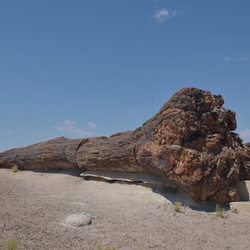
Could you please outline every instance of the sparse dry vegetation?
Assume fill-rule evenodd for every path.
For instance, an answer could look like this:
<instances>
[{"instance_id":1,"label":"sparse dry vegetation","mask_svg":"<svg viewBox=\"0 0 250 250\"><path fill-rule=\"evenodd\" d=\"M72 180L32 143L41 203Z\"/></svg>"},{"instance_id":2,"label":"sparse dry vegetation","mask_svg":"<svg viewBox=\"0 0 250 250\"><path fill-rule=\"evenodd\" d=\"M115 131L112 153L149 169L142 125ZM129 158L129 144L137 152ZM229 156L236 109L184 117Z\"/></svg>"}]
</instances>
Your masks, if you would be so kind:
<instances>
[{"instance_id":1,"label":"sparse dry vegetation","mask_svg":"<svg viewBox=\"0 0 250 250\"><path fill-rule=\"evenodd\" d=\"M19 171L17 164L16 166L15 164L12 168L13 173L15 173Z\"/></svg>"},{"instance_id":2,"label":"sparse dry vegetation","mask_svg":"<svg viewBox=\"0 0 250 250\"><path fill-rule=\"evenodd\" d=\"M116 247L112 246L111 248L103 248L103 250L116 250ZM97 250L102 250L102 248L100 244L97 244Z\"/></svg>"},{"instance_id":3,"label":"sparse dry vegetation","mask_svg":"<svg viewBox=\"0 0 250 250\"><path fill-rule=\"evenodd\" d=\"M180 212L181 211L182 203L178 201L174 202L174 211L176 212Z\"/></svg>"},{"instance_id":4,"label":"sparse dry vegetation","mask_svg":"<svg viewBox=\"0 0 250 250\"><path fill-rule=\"evenodd\" d=\"M225 210L225 209L218 204L216 204L216 213L212 218L214 219L219 217L224 218Z\"/></svg>"},{"instance_id":5,"label":"sparse dry vegetation","mask_svg":"<svg viewBox=\"0 0 250 250\"><path fill-rule=\"evenodd\" d=\"M18 243L16 239L10 238L12 239L8 239L5 244L4 250L17 250L18 248Z\"/></svg>"}]
</instances>

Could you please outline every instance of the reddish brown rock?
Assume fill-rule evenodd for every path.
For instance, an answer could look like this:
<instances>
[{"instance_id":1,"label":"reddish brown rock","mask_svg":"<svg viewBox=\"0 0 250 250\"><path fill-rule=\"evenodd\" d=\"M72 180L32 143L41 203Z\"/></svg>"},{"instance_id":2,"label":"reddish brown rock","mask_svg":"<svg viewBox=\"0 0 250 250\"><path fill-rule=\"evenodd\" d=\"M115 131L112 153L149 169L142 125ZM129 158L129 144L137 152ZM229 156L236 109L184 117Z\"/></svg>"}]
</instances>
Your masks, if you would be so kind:
<instances>
[{"instance_id":1,"label":"reddish brown rock","mask_svg":"<svg viewBox=\"0 0 250 250\"><path fill-rule=\"evenodd\" d=\"M245 157L244 166L241 168L240 177L241 180L250 180L250 143L245 143L244 145L244 149L246 153L247 156Z\"/></svg>"},{"instance_id":2,"label":"reddish brown rock","mask_svg":"<svg viewBox=\"0 0 250 250\"><path fill-rule=\"evenodd\" d=\"M220 95L213 95L209 92L194 88L184 88L175 94L161 109L156 115L134 131L130 131L115 134L110 137L99 137L73 140L62 137L46 142L39 143L28 147L7 151L0 154L0 166L10 166L14 163L26 169L39 168L78 168L84 170L101 170L116 171L157 173L188 193L195 199L200 201L210 199L220 202L229 202L238 200L238 196L234 188L245 166L244 162L247 156L241 140L237 134L230 132L236 129L235 113L222 107L224 100Z\"/></svg>"}]
</instances>

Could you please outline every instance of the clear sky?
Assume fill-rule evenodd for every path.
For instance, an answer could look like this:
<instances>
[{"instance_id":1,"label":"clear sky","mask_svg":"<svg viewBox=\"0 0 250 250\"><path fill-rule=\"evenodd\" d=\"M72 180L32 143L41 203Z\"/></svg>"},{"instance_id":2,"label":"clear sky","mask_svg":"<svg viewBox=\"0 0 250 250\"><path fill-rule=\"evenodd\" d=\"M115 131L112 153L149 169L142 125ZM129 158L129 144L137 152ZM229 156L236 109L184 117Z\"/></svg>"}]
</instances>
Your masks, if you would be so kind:
<instances>
[{"instance_id":1,"label":"clear sky","mask_svg":"<svg viewBox=\"0 0 250 250\"><path fill-rule=\"evenodd\" d=\"M162 105L176 92L184 87L194 87L209 90L214 94L221 94L225 101L224 107L236 111L238 127L236 132L240 133L245 142L250 141L250 13L250 0L94 0L1 0L0 5L0 101L1 112L0 133L0 151L28 145L61 136L76 138L104 135L108 136L116 132L135 129L158 112Z\"/></svg>"}]
</instances>

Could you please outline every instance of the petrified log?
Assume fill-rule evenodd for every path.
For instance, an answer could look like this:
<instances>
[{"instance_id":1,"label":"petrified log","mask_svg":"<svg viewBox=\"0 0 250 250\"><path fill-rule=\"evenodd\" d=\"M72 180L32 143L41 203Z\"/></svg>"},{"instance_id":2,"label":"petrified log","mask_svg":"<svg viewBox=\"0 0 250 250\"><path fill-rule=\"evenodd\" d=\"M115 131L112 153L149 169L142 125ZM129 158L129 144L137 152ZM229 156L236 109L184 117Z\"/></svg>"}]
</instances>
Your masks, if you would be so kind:
<instances>
[{"instance_id":1,"label":"petrified log","mask_svg":"<svg viewBox=\"0 0 250 250\"><path fill-rule=\"evenodd\" d=\"M161 109L156 115L134 131L129 131L115 134L109 137L99 137L80 139L69 139L62 137L23 148L13 149L0 154L0 166L11 166L15 164L24 169L49 169L76 168L84 170L99 170L114 171L155 173L159 174L188 193L192 197L197 200L213 199L218 202L229 202L238 200L238 196L234 187L240 176L241 172L245 170L244 162L247 156L240 137L231 131L236 129L235 112L223 108L224 100L220 95L213 95L209 92L194 88L184 88L175 94Z\"/></svg>"}]
</instances>

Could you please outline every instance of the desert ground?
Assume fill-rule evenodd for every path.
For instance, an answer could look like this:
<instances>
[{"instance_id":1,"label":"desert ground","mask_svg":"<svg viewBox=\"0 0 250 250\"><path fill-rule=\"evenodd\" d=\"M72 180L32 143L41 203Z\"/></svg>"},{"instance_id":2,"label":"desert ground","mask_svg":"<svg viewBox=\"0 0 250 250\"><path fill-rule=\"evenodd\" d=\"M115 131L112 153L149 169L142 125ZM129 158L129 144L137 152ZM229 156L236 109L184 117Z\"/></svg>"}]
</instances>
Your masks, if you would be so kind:
<instances>
[{"instance_id":1,"label":"desert ground","mask_svg":"<svg viewBox=\"0 0 250 250\"><path fill-rule=\"evenodd\" d=\"M194 203L185 195L166 189L152 188L134 184L114 183L92 180L85 180L76 172L66 172L50 173L27 171L19 171L15 174L9 169L0 169L0 249L4 249L5 242L10 238L16 239L19 244L19 249L41 249L50 250L54 249L67 250L79 249L88 250L97 250L97 244L101 244L101 249L115 247L116 250L179 249L201 250L212 249L229 249L236 250L250 249L250 215L237 213L227 210L222 217L215 217L215 204L207 202L200 204ZM66 218L72 214L77 214L85 212L93 216L90 224L79 227L70 227L65 224ZM179 213L175 211L173 201L179 201L184 204Z\"/></svg>"}]
</instances>

